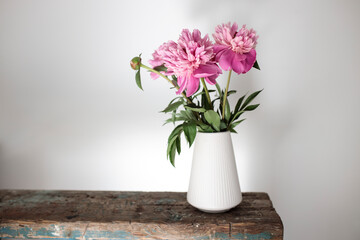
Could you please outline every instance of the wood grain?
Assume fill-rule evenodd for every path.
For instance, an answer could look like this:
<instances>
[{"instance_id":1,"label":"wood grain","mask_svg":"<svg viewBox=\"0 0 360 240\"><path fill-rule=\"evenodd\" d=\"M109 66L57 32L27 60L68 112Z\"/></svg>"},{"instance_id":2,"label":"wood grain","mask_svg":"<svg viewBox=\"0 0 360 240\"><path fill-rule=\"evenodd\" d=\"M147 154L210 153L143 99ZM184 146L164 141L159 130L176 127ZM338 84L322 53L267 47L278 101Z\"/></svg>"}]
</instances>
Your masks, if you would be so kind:
<instances>
[{"instance_id":1,"label":"wood grain","mask_svg":"<svg viewBox=\"0 0 360 240\"><path fill-rule=\"evenodd\" d=\"M186 193L172 192L122 192L100 191L60 191L0 190L0 238L11 238L71 239L207 239L283 239L283 227L281 219L274 209L271 201L266 193L243 193L243 200L240 205L226 213L216 214L210 214L201 212L189 205L186 200Z\"/></svg>"}]
</instances>

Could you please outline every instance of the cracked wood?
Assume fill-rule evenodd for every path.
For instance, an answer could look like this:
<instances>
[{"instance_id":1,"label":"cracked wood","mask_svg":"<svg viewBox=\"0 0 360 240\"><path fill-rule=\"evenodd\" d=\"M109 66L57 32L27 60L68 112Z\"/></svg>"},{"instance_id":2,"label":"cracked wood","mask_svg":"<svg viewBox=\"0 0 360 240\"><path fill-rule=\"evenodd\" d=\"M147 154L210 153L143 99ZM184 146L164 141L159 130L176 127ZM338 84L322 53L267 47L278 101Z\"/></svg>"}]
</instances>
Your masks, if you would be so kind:
<instances>
[{"instance_id":1,"label":"cracked wood","mask_svg":"<svg viewBox=\"0 0 360 240\"><path fill-rule=\"evenodd\" d=\"M226 213L218 214L210 214L201 212L189 205L186 201L186 193L170 192L125 192L103 191L42 191L20 190L0 190L0 238L11 238L92 239L220 239L283 239L283 226L279 216L274 209L271 201L266 193L243 193L243 200L240 205Z\"/></svg>"}]
</instances>

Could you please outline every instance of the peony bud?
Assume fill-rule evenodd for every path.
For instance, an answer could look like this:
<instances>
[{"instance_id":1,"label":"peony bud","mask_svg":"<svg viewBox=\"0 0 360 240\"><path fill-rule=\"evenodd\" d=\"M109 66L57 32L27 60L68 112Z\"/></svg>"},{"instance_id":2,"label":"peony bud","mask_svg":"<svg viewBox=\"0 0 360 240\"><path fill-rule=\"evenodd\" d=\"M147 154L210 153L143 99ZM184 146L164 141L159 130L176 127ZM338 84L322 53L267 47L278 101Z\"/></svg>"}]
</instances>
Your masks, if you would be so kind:
<instances>
[{"instance_id":1,"label":"peony bud","mask_svg":"<svg viewBox=\"0 0 360 240\"><path fill-rule=\"evenodd\" d=\"M141 69L140 68L141 62L141 58L139 57L135 57L131 60L130 64L132 69L137 70Z\"/></svg>"}]
</instances>

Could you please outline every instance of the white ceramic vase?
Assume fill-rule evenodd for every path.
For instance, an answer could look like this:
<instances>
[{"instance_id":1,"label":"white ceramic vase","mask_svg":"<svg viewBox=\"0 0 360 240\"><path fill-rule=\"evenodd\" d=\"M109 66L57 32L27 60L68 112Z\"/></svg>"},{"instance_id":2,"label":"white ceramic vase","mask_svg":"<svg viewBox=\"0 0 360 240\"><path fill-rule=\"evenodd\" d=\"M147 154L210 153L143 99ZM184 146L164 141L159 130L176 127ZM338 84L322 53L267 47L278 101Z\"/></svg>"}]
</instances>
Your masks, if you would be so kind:
<instances>
[{"instance_id":1,"label":"white ceramic vase","mask_svg":"<svg viewBox=\"0 0 360 240\"><path fill-rule=\"evenodd\" d=\"M193 206L204 212L215 213L225 212L235 207L241 202L242 198L233 148L230 132L204 133L198 132L195 140L191 173L189 187L187 195L187 201Z\"/></svg>"}]
</instances>

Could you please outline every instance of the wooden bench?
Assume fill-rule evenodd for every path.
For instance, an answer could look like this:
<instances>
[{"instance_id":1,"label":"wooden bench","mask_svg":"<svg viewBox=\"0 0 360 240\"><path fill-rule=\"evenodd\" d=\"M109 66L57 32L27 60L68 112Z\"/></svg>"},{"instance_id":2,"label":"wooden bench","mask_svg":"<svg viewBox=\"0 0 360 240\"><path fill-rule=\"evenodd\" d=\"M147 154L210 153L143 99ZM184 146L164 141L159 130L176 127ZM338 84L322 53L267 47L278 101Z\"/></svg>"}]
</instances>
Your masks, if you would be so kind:
<instances>
[{"instance_id":1,"label":"wooden bench","mask_svg":"<svg viewBox=\"0 0 360 240\"><path fill-rule=\"evenodd\" d=\"M21 190L0 190L0 239L36 238L41 239L128 239L194 239L198 240L209 239L271 239L278 240L283 239L283 225L279 216L276 212L269 197L266 193L243 193L243 200L240 205L226 213L216 214L203 213L189 205L186 201L186 193L172 192L126 192L104 191L43 191Z\"/></svg>"}]
</instances>

